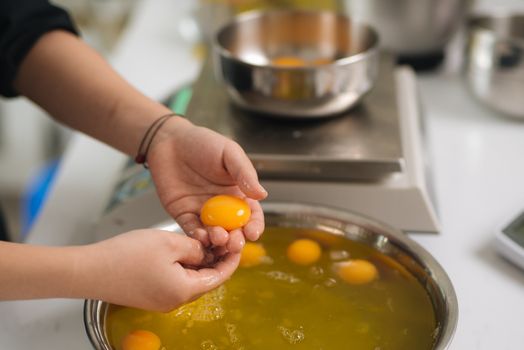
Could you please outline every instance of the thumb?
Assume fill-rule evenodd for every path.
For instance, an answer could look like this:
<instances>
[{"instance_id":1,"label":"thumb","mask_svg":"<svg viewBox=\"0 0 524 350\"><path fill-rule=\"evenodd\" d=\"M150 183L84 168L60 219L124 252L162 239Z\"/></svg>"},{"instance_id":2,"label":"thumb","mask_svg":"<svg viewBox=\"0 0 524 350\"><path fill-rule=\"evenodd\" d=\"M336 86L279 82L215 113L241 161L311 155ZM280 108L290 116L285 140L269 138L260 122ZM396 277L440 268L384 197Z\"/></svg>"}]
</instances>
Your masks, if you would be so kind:
<instances>
[{"instance_id":1,"label":"thumb","mask_svg":"<svg viewBox=\"0 0 524 350\"><path fill-rule=\"evenodd\" d=\"M247 197L257 200L263 199L267 197L267 192L258 181L258 177L256 171L251 162L241 147L235 142L229 142L224 149L224 166L236 183L236 184Z\"/></svg>"},{"instance_id":2,"label":"thumb","mask_svg":"<svg viewBox=\"0 0 524 350\"><path fill-rule=\"evenodd\" d=\"M185 236L185 235L173 233L174 237L173 236L174 240L172 248L174 251L174 257L175 261L186 265L190 265L197 266L203 264L205 257L205 250L201 242L195 239Z\"/></svg>"}]
</instances>

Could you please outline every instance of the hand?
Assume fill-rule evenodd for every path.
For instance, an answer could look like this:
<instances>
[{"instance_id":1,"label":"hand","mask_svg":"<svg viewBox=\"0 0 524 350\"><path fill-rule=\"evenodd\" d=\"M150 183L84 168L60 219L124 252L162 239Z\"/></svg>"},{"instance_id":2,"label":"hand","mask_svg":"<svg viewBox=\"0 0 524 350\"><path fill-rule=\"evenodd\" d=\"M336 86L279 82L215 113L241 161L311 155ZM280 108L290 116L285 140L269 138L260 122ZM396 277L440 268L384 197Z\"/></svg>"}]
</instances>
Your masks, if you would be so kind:
<instances>
[{"instance_id":1,"label":"hand","mask_svg":"<svg viewBox=\"0 0 524 350\"><path fill-rule=\"evenodd\" d=\"M239 252L244 244L244 237L250 240L257 240L264 229L264 216L258 201L266 197L267 193L259 183L255 169L247 156L237 143L217 133L205 128L196 126L183 118L178 117L168 120L157 134L148 154L148 163L161 201L164 207L175 219L186 233L202 242L206 247L213 245L234 253ZM241 229L228 233L221 227L204 227L199 218L201 208L204 202L211 197L219 194L228 194L245 198L252 210L251 220Z\"/></svg>"},{"instance_id":2,"label":"hand","mask_svg":"<svg viewBox=\"0 0 524 350\"><path fill-rule=\"evenodd\" d=\"M238 266L239 254L227 254L219 261L209 267L197 269L188 266L201 266L206 258L205 250L199 241L183 235L160 230L146 229L129 232L86 247L86 253L82 257L82 261L76 264L81 266L74 279L73 288L80 288L71 294L107 301L107 302L149 310L166 312L192 300L224 283L232 274Z\"/></svg>"}]
</instances>

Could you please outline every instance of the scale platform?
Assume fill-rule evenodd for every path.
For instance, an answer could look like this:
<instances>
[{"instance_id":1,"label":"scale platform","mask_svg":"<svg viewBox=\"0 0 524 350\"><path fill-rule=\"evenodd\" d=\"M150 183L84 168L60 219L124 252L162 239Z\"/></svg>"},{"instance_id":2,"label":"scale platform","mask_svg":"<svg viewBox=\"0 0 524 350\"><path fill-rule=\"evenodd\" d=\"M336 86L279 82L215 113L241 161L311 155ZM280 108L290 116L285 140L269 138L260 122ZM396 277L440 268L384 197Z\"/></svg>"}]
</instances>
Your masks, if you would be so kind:
<instances>
[{"instance_id":1,"label":"scale platform","mask_svg":"<svg viewBox=\"0 0 524 350\"><path fill-rule=\"evenodd\" d=\"M361 214L390 225L406 232L439 232L440 226L436 211L436 203L430 180L429 164L422 137L421 112L416 83L416 77L411 68L399 67L395 69L395 88L397 92L397 105L399 116L399 124L403 157L403 170L374 181L307 181L263 179L262 183L269 193L269 200L282 201L293 201L317 204L345 209Z\"/></svg>"},{"instance_id":2,"label":"scale platform","mask_svg":"<svg viewBox=\"0 0 524 350\"><path fill-rule=\"evenodd\" d=\"M209 67L204 68L199 80L194 86L186 116L196 124L208 127L233 138L242 145L257 168L263 185L269 192L268 201L300 202L340 208L364 215L407 232L439 232L439 223L430 186L428 163L422 137L421 113L415 74L409 67L395 66L387 58L382 61L379 83L364 99L361 105L345 114L328 119L315 121L285 120L250 114L231 105L222 87L215 81ZM168 218L157 197L149 172L130 161L122 172L105 213L96 229L96 239L104 239L123 231L157 225ZM187 103L188 94L174 94L170 106L180 105L178 96Z\"/></svg>"},{"instance_id":3,"label":"scale platform","mask_svg":"<svg viewBox=\"0 0 524 350\"><path fill-rule=\"evenodd\" d=\"M366 181L380 179L393 173L402 171L404 162L400 134L399 120L395 92L391 87L394 83L393 68L394 62L392 56L382 56L380 63L380 76L372 90L358 106L340 115L311 120L307 119L287 118L258 114L238 108L231 103L222 84L214 78L212 67L209 59L194 87L192 97L185 116L196 124L210 128L238 142L248 154L259 174L263 179L360 180Z\"/></svg>"}]
</instances>

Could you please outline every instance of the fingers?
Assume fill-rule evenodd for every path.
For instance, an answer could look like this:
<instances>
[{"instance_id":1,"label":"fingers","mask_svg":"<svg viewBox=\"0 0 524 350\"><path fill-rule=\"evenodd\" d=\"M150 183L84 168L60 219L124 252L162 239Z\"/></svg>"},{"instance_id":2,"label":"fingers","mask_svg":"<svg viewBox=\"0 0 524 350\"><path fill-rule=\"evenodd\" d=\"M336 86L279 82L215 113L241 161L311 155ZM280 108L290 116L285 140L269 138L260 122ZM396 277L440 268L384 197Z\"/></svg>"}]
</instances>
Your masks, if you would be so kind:
<instances>
[{"instance_id":1,"label":"fingers","mask_svg":"<svg viewBox=\"0 0 524 350\"><path fill-rule=\"evenodd\" d=\"M239 229L231 231L229 233L221 228L217 227L211 229L216 229L216 232L210 234L211 240L213 244L212 248L208 251L209 255L213 257L212 261L218 259L227 254L231 253L235 254L240 253L245 244L245 240L243 232ZM215 237L218 232L220 235L220 242ZM207 260L207 265L211 261Z\"/></svg>"},{"instance_id":2,"label":"fingers","mask_svg":"<svg viewBox=\"0 0 524 350\"><path fill-rule=\"evenodd\" d=\"M258 177L256 171L248 157L239 145L231 141L224 149L224 165L229 173L236 182L237 185L247 197L258 200L263 199L267 197L267 192L258 181Z\"/></svg>"},{"instance_id":3,"label":"fingers","mask_svg":"<svg viewBox=\"0 0 524 350\"><path fill-rule=\"evenodd\" d=\"M206 258L206 252L201 242L195 239L179 234L173 234L173 244L172 248L175 253L174 260L187 265L198 266L203 264Z\"/></svg>"},{"instance_id":4,"label":"fingers","mask_svg":"<svg viewBox=\"0 0 524 350\"><path fill-rule=\"evenodd\" d=\"M245 239L242 230L234 230L229 233L229 240L227 243L227 251L234 254L239 253L241 252L245 244Z\"/></svg>"},{"instance_id":5,"label":"fingers","mask_svg":"<svg viewBox=\"0 0 524 350\"><path fill-rule=\"evenodd\" d=\"M201 294L209 291L224 283L226 280L230 278L238 266L240 259L240 254L228 254L212 268L206 268L195 270L188 269L186 270L189 281L191 292L197 294Z\"/></svg>"},{"instance_id":6,"label":"fingers","mask_svg":"<svg viewBox=\"0 0 524 350\"><path fill-rule=\"evenodd\" d=\"M186 213L177 217L176 220L183 230L185 232L191 237L200 241L203 245L207 247L211 244L210 238L207 231L203 226L198 216L194 213Z\"/></svg>"},{"instance_id":7,"label":"fingers","mask_svg":"<svg viewBox=\"0 0 524 350\"><path fill-rule=\"evenodd\" d=\"M253 241L257 240L263 232L265 228L264 219L264 214L261 207L260 203L258 201L247 198L246 197L246 201L249 205L252 211L250 220L243 229L245 236L248 240Z\"/></svg>"},{"instance_id":8,"label":"fingers","mask_svg":"<svg viewBox=\"0 0 524 350\"><path fill-rule=\"evenodd\" d=\"M226 245L229 239L229 234L224 228L216 226L212 227L208 227L207 229L209 234L209 238L212 244L217 247Z\"/></svg>"}]
</instances>

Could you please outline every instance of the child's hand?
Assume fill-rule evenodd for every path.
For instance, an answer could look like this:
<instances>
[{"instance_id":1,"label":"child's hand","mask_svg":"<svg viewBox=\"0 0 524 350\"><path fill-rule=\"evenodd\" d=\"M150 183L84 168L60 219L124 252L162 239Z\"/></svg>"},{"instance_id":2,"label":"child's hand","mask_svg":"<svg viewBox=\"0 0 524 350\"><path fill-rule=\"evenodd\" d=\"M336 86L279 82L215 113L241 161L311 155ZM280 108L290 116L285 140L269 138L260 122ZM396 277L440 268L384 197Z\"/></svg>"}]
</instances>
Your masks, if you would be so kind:
<instances>
[{"instance_id":1,"label":"child's hand","mask_svg":"<svg viewBox=\"0 0 524 350\"><path fill-rule=\"evenodd\" d=\"M72 293L121 305L166 312L194 299L224 283L237 268L239 261L239 254L227 254L211 265L199 268L214 258L208 254L199 241L182 235L154 229L147 229L129 232L86 247L73 282L73 288L78 289Z\"/></svg>"},{"instance_id":2,"label":"child's hand","mask_svg":"<svg viewBox=\"0 0 524 350\"><path fill-rule=\"evenodd\" d=\"M250 240L257 240L264 229L264 216L258 200L264 199L268 194L259 183L255 169L247 156L239 145L231 140L211 130L196 126L181 118L172 118L163 126L155 137L148 155L148 163L161 201L166 210L173 216L187 234L199 240L206 246L212 245L218 247L217 251L240 252L244 242L244 237ZM206 199L219 194L227 194L245 198L251 208L252 214L248 223L241 229L228 233L220 227L205 228L199 218L201 208Z\"/></svg>"}]
</instances>

